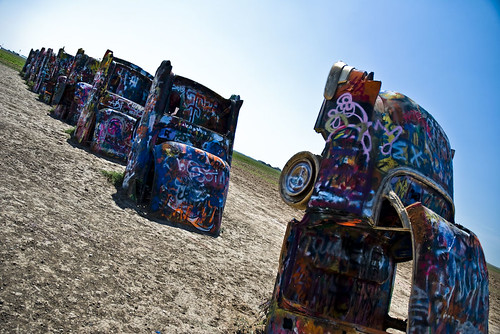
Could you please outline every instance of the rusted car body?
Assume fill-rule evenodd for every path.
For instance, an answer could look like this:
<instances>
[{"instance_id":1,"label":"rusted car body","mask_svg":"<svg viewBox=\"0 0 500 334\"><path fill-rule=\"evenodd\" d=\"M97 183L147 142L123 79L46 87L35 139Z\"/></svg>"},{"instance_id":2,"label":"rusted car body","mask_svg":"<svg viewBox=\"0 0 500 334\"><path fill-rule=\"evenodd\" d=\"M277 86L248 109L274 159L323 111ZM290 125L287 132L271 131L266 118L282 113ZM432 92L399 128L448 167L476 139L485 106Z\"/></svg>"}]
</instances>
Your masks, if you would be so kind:
<instances>
[{"instance_id":1,"label":"rusted car body","mask_svg":"<svg viewBox=\"0 0 500 334\"><path fill-rule=\"evenodd\" d=\"M157 70L144 112L138 126L126 169L123 187L136 203L146 208L150 216L158 218L167 222L213 236L219 235L229 183L230 169L234 138L239 111L243 102L238 96L233 95L230 99L226 99L204 86L192 80L173 74L170 62L165 60Z\"/></svg>"},{"instance_id":2,"label":"rusted car body","mask_svg":"<svg viewBox=\"0 0 500 334\"><path fill-rule=\"evenodd\" d=\"M72 125L76 125L85 101L86 101L92 86L91 84L99 68L99 61L85 54L83 49L79 49L69 68L67 76L59 76L58 78L52 103L56 105L52 116L61 119Z\"/></svg>"},{"instance_id":3,"label":"rusted car body","mask_svg":"<svg viewBox=\"0 0 500 334\"><path fill-rule=\"evenodd\" d=\"M380 92L381 82L373 80L373 73L368 74L340 62L332 67L325 89L325 98L314 128L324 137L326 144L320 159L305 155L286 164L280 180L280 188L284 201L295 207L304 205L306 212L301 221L293 220L288 225L282 247L277 278L266 325L267 333L383 333L389 328L410 333L487 333L489 302L487 266L480 243L474 233L454 222L452 151L445 133L431 115L408 97L394 92ZM413 269L407 319L399 319L389 316L390 307L397 265L412 260Z\"/></svg>"},{"instance_id":4,"label":"rusted car body","mask_svg":"<svg viewBox=\"0 0 500 334\"><path fill-rule=\"evenodd\" d=\"M81 144L89 143L92 151L125 161L131 147L133 130L137 121L142 115L153 77L138 66L114 56L112 51L108 50L101 61L90 90L87 95L86 101L82 102L83 106L75 130L74 137Z\"/></svg>"}]
</instances>

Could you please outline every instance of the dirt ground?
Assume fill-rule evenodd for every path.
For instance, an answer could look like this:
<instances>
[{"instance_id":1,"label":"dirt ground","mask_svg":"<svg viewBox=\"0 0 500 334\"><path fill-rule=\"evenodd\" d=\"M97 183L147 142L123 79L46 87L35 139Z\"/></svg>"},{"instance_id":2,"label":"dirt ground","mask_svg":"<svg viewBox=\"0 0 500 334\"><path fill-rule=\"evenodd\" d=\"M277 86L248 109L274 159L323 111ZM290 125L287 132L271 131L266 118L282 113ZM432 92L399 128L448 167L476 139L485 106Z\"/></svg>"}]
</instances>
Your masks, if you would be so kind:
<instances>
[{"instance_id":1,"label":"dirt ground","mask_svg":"<svg viewBox=\"0 0 500 334\"><path fill-rule=\"evenodd\" d=\"M243 164L234 164L221 233L217 239L156 222L141 216L116 188L107 181L100 171L124 171L124 166L99 157L71 144L65 132L70 126L47 115L50 107L37 100L37 95L29 91L17 72L0 64L0 237L0 333L72 332L85 333L246 333L262 328L262 304L269 300L272 293L284 231L288 220L302 217L302 213L288 207L280 200L276 186L248 172ZM490 273L490 333L500 333L499 274ZM400 269L393 305L393 315L404 315L408 300L409 272L407 266Z\"/></svg>"}]
</instances>

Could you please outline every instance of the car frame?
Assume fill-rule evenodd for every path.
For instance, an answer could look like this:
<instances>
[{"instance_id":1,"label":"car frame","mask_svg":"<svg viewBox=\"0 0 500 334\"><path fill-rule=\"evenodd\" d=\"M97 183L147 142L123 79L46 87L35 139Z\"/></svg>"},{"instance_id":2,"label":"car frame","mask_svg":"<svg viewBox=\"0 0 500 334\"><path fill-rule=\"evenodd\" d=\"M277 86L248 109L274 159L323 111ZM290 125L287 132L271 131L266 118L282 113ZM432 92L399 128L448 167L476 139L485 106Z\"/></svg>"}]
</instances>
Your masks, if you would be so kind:
<instances>
[{"instance_id":1,"label":"car frame","mask_svg":"<svg viewBox=\"0 0 500 334\"><path fill-rule=\"evenodd\" d=\"M53 116L62 120L72 125L76 125L82 109L92 88L91 84L99 68L100 62L96 59L85 54L84 50L80 48L77 52L69 68L67 76L59 76L58 78L52 103L56 105L53 112Z\"/></svg>"},{"instance_id":2,"label":"car frame","mask_svg":"<svg viewBox=\"0 0 500 334\"><path fill-rule=\"evenodd\" d=\"M150 216L175 225L213 236L218 236L220 232L223 212L228 190L234 139L239 112L243 102L237 94L226 99L208 88L192 80L172 73L172 67L170 61L164 61L157 70L145 110L137 129L124 177L123 187L129 197L146 210Z\"/></svg>"},{"instance_id":3,"label":"car frame","mask_svg":"<svg viewBox=\"0 0 500 334\"><path fill-rule=\"evenodd\" d=\"M64 77L68 75L71 65L75 57L65 52L64 48L60 48L54 62L50 65L52 66L49 70L49 75L41 85L39 90L41 97L44 102L48 104L52 104L53 97L56 90L57 83L60 82L60 77Z\"/></svg>"},{"instance_id":4,"label":"car frame","mask_svg":"<svg viewBox=\"0 0 500 334\"><path fill-rule=\"evenodd\" d=\"M321 133L326 142L321 158L303 152L286 163L280 178L280 190L283 200L291 206L306 209L301 221L293 220L288 224L283 243L276 282L266 324L266 333L383 333L390 328L410 333L465 332L487 333L489 302L487 266L479 240L471 231L454 221L452 158L454 153L442 128L426 110L404 95L388 91L380 92L381 82L373 80L373 75L338 62L331 69L324 91L325 98L315 125L315 130ZM407 319L392 318L389 314L398 263L413 261Z\"/></svg>"},{"instance_id":5,"label":"car frame","mask_svg":"<svg viewBox=\"0 0 500 334\"><path fill-rule=\"evenodd\" d=\"M122 59L115 57L111 50L107 50L99 66L87 98L82 103L82 108L77 122L74 134L75 140L81 144L90 144L90 148L94 152L125 161L130 150L133 131L136 123L143 113L145 104L151 85L153 76L138 66Z\"/></svg>"}]
</instances>

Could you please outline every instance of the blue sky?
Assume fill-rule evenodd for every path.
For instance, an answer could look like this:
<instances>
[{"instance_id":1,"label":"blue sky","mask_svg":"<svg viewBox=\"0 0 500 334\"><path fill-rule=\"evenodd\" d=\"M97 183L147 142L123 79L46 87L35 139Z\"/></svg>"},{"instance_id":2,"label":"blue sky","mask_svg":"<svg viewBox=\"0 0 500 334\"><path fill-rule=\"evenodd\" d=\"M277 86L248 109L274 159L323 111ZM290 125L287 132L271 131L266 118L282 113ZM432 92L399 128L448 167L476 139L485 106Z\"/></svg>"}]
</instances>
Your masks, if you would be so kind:
<instances>
[{"instance_id":1,"label":"blue sky","mask_svg":"<svg viewBox=\"0 0 500 334\"><path fill-rule=\"evenodd\" d=\"M323 99L322 93L329 69L335 61L342 60L359 69L375 72L375 79L382 81L382 89L395 90L407 95L429 111L442 126L456 152L454 162L456 221L477 234L484 248L488 262L500 267L500 215L496 208L500 200L500 133L497 129L500 123L500 105L497 101L500 94L500 1L482 0L470 1L268 1L264 0L238 1L65 1L0 0L0 44L4 47L28 55L30 48L51 47L56 50L62 46L73 55L80 46L91 56L101 58L107 49L113 50L116 56L133 62L153 74L163 59L171 59L174 72L198 81L226 97L238 93L245 101L241 110L234 149L281 168L295 152L306 150L319 154L323 150L324 140L312 129Z\"/></svg>"}]
</instances>

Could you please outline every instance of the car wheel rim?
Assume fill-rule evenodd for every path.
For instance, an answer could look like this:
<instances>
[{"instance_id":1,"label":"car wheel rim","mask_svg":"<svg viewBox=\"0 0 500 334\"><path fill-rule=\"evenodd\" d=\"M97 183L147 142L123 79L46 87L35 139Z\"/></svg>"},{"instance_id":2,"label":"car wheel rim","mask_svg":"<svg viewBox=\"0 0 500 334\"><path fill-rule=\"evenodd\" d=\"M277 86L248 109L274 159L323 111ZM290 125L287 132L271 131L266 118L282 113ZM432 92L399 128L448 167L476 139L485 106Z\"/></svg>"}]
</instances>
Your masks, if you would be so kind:
<instances>
[{"instance_id":1,"label":"car wheel rim","mask_svg":"<svg viewBox=\"0 0 500 334\"><path fill-rule=\"evenodd\" d=\"M300 161L294 166L286 176L285 187L284 189L287 194L291 196L297 196L304 192L307 188L309 184L313 174L313 168L312 164L308 161Z\"/></svg>"}]
</instances>

